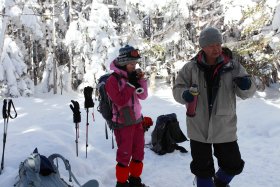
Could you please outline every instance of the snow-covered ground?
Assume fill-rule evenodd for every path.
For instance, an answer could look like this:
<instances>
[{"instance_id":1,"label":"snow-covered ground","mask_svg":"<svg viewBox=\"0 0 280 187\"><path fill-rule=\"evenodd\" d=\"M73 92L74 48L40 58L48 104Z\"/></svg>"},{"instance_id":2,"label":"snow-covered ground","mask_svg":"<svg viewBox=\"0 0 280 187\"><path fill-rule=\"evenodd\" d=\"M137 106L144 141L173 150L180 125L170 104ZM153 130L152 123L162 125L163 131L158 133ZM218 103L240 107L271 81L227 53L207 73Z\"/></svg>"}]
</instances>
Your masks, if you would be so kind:
<instances>
[{"instance_id":1,"label":"snow-covered ground","mask_svg":"<svg viewBox=\"0 0 280 187\"><path fill-rule=\"evenodd\" d=\"M57 95L47 94L29 98L19 98L13 99L18 114L18 118L9 120L8 134L6 146L4 170L0 178L0 187L12 187L16 180L19 164L37 147L40 153L47 156L53 153L57 153L61 154L70 161L73 172L82 184L91 179L97 179L100 183L100 187L111 187L115 186L115 155L116 149L111 149L111 136L108 141L105 138L104 121L101 116L96 110L97 102L94 108L95 121L93 122L91 115L92 111L90 109L88 158L85 157L86 130L86 112L83 108L84 98L82 94L70 93L62 95ZM244 172L233 180L231 184L232 187L280 187L280 119L280 94L278 88L272 88L263 93L257 92L253 98L244 101L239 99L237 105L239 145L243 158L246 162ZM145 152L144 169L142 178L145 183L151 187L189 187L193 186L194 177L190 171L189 166L191 159L190 153L184 154L177 151L161 156L157 155L146 147ZM170 88L162 86L158 82L158 89L155 91L150 90L150 95L148 99L143 102L143 115L152 117L154 123L159 115L171 113L176 113L182 130L186 135L185 116L185 110L184 106L179 104L174 101ZM79 101L81 107L82 121L80 125L79 157L76 157L75 138L75 126L72 120L72 112L69 106L71 100L75 100ZM151 140L152 127L145 135L146 143ZM62 176L67 180L68 176L61 164L60 169ZM3 130L3 121L1 117L0 128L0 134L2 140ZM180 144L189 150L189 142L185 142ZM2 142L0 148L2 154Z\"/></svg>"}]
</instances>

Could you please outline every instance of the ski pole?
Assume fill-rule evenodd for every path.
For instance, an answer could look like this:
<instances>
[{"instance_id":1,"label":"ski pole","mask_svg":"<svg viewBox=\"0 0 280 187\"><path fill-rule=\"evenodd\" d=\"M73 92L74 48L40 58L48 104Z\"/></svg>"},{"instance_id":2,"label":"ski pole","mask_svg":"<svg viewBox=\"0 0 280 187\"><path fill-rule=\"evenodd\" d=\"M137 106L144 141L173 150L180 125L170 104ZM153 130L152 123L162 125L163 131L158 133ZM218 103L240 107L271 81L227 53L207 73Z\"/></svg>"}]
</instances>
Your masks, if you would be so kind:
<instances>
[{"instance_id":1,"label":"ski pole","mask_svg":"<svg viewBox=\"0 0 280 187\"><path fill-rule=\"evenodd\" d=\"M88 119L89 108L93 108L94 107L94 103L92 97L93 88L89 86L88 86L84 88L84 98L85 96L84 108L86 108L87 115L86 128L86 157L87 159L87 155L88 141L88 128L89 124Z\"/></svg>"},{"instance_id":2,"label":"ski pole","mask_svg":"<svg viewBox=\"0 0 280 187\"><path fill-rule=\"evenodd\" d=\"M72 106L70 103L70 107L73 112L73 122L75 123L76 137L75 144L76 142L76 154L78 158L78 146L79 130L79 123L81 122L80 107L78 102L73 100L70 101L74 104Z\"/></svg>"},{"instance_id":3,"label":"ski pole","mask_svg":"<svg viewBox=\"0 0 280 187\"><path fill-rule=\"evenodd\" d=\"M78 137L79 139L78 134L78 123L75 123L76 135L76 141L75 139L76 147L76 154L78 158Z\"/></svg>"},{"instance_id":4,"label":"ski pole","mask_svg":"<svg viewBox=\"0 0 280 187\"><path fill-rule=\"evenodd\" d=\"M17 117L17 113L15 109L14 105L12 101L12 99L4 99L3 103L2 116L3 114L4 124L3 141L3 148L1 164L0 174L1 174L4 168L4 158L5 146L7 137L7 133L8 127L9 118L13 119ZM15 114L14 116L12 116L10 112L11 112L11 108L12 106Z\"/></svg>"},{"instance_id":5,"label":"ski pole","mask_svg":"<svg viewBox=\"0 0 280 187\"><path fill-rule=\"evenodd\" d=\"M7 125L8 121L7 106L7 101L8 100L4 99L3 104L3 108L2 112L4 121L4 125L3 138L3 147L2 156L1 165L0 174L1 174L4 167L4 154L5 148L7 128L8 127Z\"/></svg>"},{"instance_id":6,"label":"ski pole","mask_svg":"<svg viewBox=\"0 0 280 187\"><path fill-rule=\"evenodd\" d=\"M87 159L87 155L88 141L88 125L89 127L88 116L89 110L87 107L86 111L87 109L87 117L86 130L86 157Z\"/></svg>"},{"instance_id":7,"label":"ski pole","mask_svg":"<svg viewBox=\"0 0 280 187\"><path fill-rule=\"evenodd\" d=\"M94 111L92 112L93 122L95 122L95 120Z\"/></svg>"},{"instance_id":8,"label":"ski pole","mask_svg":"<svg viewBox=\"0 0 280 187\"><path fill-rule=\"evenodd\" d=\"M105 135L106 139L108 139L108 135L107 122L105 120Z\"/></svg>"}]
</instances>

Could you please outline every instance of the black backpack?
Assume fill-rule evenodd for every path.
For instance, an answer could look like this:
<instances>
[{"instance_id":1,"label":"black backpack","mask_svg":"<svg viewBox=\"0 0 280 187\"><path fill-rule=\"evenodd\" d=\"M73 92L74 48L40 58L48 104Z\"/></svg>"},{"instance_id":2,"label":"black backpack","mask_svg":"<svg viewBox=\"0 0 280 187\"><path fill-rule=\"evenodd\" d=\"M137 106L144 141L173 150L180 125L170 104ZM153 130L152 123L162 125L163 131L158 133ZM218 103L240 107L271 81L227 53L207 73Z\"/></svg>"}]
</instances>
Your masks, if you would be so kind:
<instances>
[{"instance_id":1,"label":"black backpack","mask_svg":"<svg viewBox=\"0 0 280 187\"><path fill-rule=\"evenodd\" d=\"M177 144L177 143L181 143L187 140L188 140L180 129L176 114L175 113L171 113L171 114L164 115L160 115L157 119L156 121L156 125L153 131L151 137L152 135L151 150L160 155L164 155L164 154L173 152L175 149L179 150L183 153L187 153L188 152L185 148L178 145Z\"/></svg>"},{"instance_id":2,"label":"black backpack","mask_svg":"<svg viewBox=\"0 0 280 187\"><path fill-rule=\"evenodd\" d=\"M114 129L115 125L115 124L112 120L113 114L112 110L114 105L107 94L105 87L106 82L111 75L115 76L120 83L119 79L120 79L118 74L116 73L107 73L99 78L98 80L97 89L99 96L98 98L99 104L98 108L97 106L97 111L101 113L102 117L105 119L106 123L111 130Z\"/></svg>"},{"instance_id":3,"label":"black backpack","mask_svg":"<svg viewBox=\"0 0 280 187\"><path fill-rule=\"evenodd\" d=\"M119 83L120 84L121 84L120 77L118 74L113 72L114 73L108 73L102 76L98 79L97 88L97 93L99 94L98 98L99 104L97 108L97 111L101 113L102 116L105 120L105 136L107 140L108 138L108 133L107 126L109 127L112 132L116 128L117 128L116 123L112 121L113 113L113 107L115 107L115 106L110 99L106 91L105 86L106 82L111 75L116 77ZM112 148L114 148L114 146L113 133L112 134Z\"/></svg>"}]
</instances>

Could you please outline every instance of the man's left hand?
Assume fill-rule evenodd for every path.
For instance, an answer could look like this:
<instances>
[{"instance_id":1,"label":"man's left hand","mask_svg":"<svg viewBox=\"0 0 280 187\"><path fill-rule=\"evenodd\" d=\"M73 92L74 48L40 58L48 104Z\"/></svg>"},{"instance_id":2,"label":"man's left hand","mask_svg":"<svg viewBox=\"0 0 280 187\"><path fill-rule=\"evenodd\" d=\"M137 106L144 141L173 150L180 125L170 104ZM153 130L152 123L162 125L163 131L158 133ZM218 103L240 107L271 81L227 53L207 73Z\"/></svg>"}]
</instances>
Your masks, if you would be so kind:
<instances>
[{"instance_id":1,"label":"man's left hand","mask_svg":"<svg viewBox=\"0 0 280 187\"><path fill-rule=\"evenodd\" d=\"M246 90L250 89L251 85L251 81L250 77L246 76L242 77L236 77L234 80L234 81L238 87L242 90Z\"/></svg>"}]
</instances>

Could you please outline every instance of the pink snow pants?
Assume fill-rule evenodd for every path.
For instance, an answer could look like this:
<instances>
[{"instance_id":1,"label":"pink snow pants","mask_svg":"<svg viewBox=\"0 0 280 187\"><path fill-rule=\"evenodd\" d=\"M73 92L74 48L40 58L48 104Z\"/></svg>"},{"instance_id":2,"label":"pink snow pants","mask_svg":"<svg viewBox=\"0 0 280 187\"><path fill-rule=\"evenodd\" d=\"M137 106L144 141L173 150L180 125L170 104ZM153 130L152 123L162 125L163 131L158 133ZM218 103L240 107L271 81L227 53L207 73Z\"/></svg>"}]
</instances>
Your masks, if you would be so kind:
<instances>
[{"instance_id":1,"label":"pink snow pants","mask_svg":"<svg viewBox=\"0 0 280 187\"><path fill-rule=\"evenodd\" d=\"M115 129L114 132L115 135L118 148L117 149L116 161L119 163L123 164L124 166L128 166L131 159L141 161L144 159L144 130L141 123L137 124L124 127L120 129Z\"/></svg>"}]
</instances>

